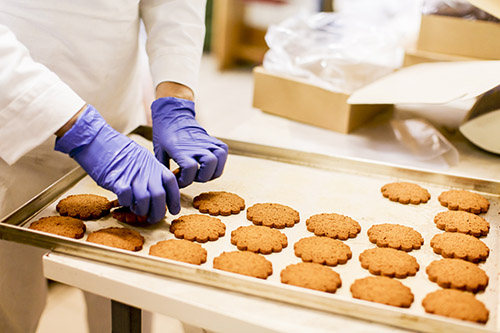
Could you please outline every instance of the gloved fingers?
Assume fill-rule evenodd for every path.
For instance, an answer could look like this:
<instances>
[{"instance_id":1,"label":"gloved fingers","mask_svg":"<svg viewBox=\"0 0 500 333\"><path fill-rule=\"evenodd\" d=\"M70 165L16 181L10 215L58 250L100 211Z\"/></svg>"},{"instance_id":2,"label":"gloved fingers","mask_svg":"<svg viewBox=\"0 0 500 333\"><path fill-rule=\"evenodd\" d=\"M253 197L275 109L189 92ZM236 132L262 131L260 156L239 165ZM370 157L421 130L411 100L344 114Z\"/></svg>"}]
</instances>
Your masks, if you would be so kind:
<instances>
[{"instance_id":1,"label":"gloved fingers","mask_svg":"<svg viewBox=\"0 0 500 333\"><path fill-rule=\"evenodd\" d=\"M170 158L166 152L162 149L161 145L157 144L156 141L153 141L154 151L156 157L158 161L164 165L168 168L169 166L169 162Z\"/></svg>"},{"instance_id":2,"label":"gloved fingers","mask_svg":"<svg viewBox=\"0 0 500 333\"><path fill-rule=\"evenodd\" d=\"M148 215L148 213L150 206L150 194L148 190L148 185L146 181L142 176L142 170L138 172L140 176L135 178L132 184L133 193L134 195L134 199L130 208L132 212L139 216L144 216Z\"/></svg>"},{"instance_id":3,"label":"gloved fingers","mask_svg":"<svg viewBox=\"0 0 500 333\"><path fill-rule=\"evenodd\" d=\"M115 185L113 189L118 198L118 200L120 205L129 207L132 206L134 198L132 189L130 185L131 184L125 184L121 178Z\"/></svg>"},{"instance_id":4,"label":"gloved fingers","mask_svg":"<svg viewBox=\"0 0 500 333\"><path fill-rule=\"evenodd\" d=\"M159 222L163 218L165 217L166 211L166 195L165 190L162 185L163 171L150 178L148 185L149 192L151 196L150 205L150 210L147 222L151 224Z\"/></svg>"},{"instance_id":5,"label":"gloved fingers","mask_svg":"<svg viewBox=\"0 0 500 333\"><path fill-rule=\"evenodd\" d=\"M180 174L177 179L178 185L179 188L183 188L191 184L195 180L198 170L198 162L193 158L184 158L184 159L176 161L180 168L181 169Z\"/></svg>"},{"instance_id":6,"label":"gloved fingers","mask_svg":"<svg viewBox=\"0 0 500 333\"><path fill-rule=\"evenodd\" d=\"M227 160L228 153L228 149L227 145L223 144L225 145L223 147L219 147L211 151L216 156L217 160L217 165L213 175L211 179L213 179L217 178L221 176L224 169L225 164Z\"/></svg>"},{"instance_id":7,"label":"gloved fingers","mask_svg":"<svg viewBox=\"0 0 500 333\"><path fill-rule=\"evenodd\" d=\"M181 208L180 201L180 193L179 188L178 181L173 173L166 169L162 173L162 181L164 194L166 191L166 203L169 211L173 216L179 213ZM162 204L165 205L165 199Z\"/></svg>"},{"instance_id":8,"label":"gloved fingers","mask_svg":"<svg viewBox=\"0 0 500 333\"><path fill-rule=\"evenodd\" d=\"M195 180L199 182L206 182L212 179L216 170L218 162L217 156L209 152L197 157L199 164L199 168Z\"/></svg>"}]
</instances>

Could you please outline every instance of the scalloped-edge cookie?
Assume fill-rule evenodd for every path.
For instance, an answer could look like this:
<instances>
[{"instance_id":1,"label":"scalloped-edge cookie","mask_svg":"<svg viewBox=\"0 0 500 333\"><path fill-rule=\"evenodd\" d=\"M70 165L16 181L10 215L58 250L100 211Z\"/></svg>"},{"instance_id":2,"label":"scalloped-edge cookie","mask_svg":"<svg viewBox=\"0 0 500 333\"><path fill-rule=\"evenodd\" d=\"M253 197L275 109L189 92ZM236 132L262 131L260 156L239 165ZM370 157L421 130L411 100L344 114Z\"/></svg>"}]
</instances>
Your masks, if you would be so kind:
<instances>
[{"instance_id":1,"label":"scalloped-edge cookie","mask_svg":"<svg viewBox=\"0 0 500 333\"><path fill-rule=\"evenodd\" d=\"M306 222L307 230L314 233L317 236L324 236L336 239L345 240L356 237L361 230L359 223L350 217L334 213L323 213L311 216Z\"/></svg>"},{"instance_id":2,"label":"scalloped-edge cookie","mask_svg":"<svg viewBox=\"0 0 500 333\"><path fill-rule=\"evenodd\" d=\"M86 230L86 226L82 220L66 216L49 216L47 217L43 217L36 221L30 224L29 229L36 230L49 233L71 238L78 239L82 238L84 235Z\"/></svg>"},{"instance_id":3,"label":"scalloped-edge cookie","mask_svg":"<svg viewBox=\"0 0 500 333\"><path fill-rule=\"evenodd\" d=\"M122 206L122 207L117 208L112 211L111 212L112 217L119 221L123 223L126 223L132 225L149 225L147 222L147 216L141 216L137 215L131 211L129 207Z\"/></svg>"},{"instance_id":4,"label":"scalloped-edge cookie","mask_svg":"<svg viewBox=\"0 0 500 333\"><path fill-rule=\"evenodd\" d=\"M438 213L434 218L434 221L437 227L442 230L450 232L458 232L471 235L477 237L485 236L489 233L490 226L489 222L482 217L465 211L446 211Z\"/></svg>"},{"instance_id":5,"label":"scalloped-edge cookie","mask_svg":"<svg viewBox=\"0 0 500 333\"><path fill-rule=\"evenodd\" d=\"M472 192L465 190L451 190L440 193L438 199L442 206L444 206L451 210L458 210L470 212L475 214L486 213L488 210L490 204L488 200L480 194Z\"/></svg>"},{"instance_id":6,"label":"scalloped-edge cookie","mask_svg":"<svg viewBox=\"0 0 500 333\"><path fill-rule=\"evenodd\" d=\"M489 279L485 271L480 268L475 264L461 259L450 259L447 258L439 260L433 261L426 269L429 279L444 288L450 288L468 291L475 293L485 289L488 284Z\"/></svg>"},{"instance_id":7,"label":"scalloped-edge cookie","mask_svg":"<svg viewBox=\"0 0 500 333\"><path fill-rule=\"evenodd\" d=\"M430 193L424 188L419 185L411 183L405 182L395 182L384 185L381 189L382 195L392 201L398 202L402 204L415 204L415 205L428 202L431 197Z\"/></svg>"},{"instance_id":8,"label":"scalloped-edge cookie","mask_svg":"<svg viewBox=\"0 0 500 333\"><path fill-rule=\"evenodd\" d=\"M370 241L380 247L388 247L402 250L408 252L414 249L420 249L424 242L422 235L417 231L410 227L397 224L385 224L373 225L367 232Z\"/></svg>"},{"instance_id":9,"label":"scalloped-edge cookie","mask_svg":"<svg viewBox=\"0 0 500 333\"><path fill-rule=\"evenodd\" d=\"M350 290L353 297L359 299L398 307L409 308L414 300L414 296L410 288L406 286L397 280L382 276L371 276L359 279L358 279L351 285Z\"/></svg>"},{"instance_id":10,"label":"scalloped-edge cookie","mask_svg":"<svg viewBox=\"0 0 500 333\"><path fill-rule=\"evenodd\" d=\"M476 263L483 260L486 260L489 254L489 248L485 243L473 236L460 233L444 232L444 233L435 235L431 240L430 245L433 249L435 253L440 254L445 258L455 258L462 259Z\"/></svg>"},{"instance_id":11,"label":"scalloped-edge cookie","mask_svg":"<svg viewBox=\"0 0 500 333\"><path fill-rule=\"evenodd\" d=\"M335 293L337 289L341 287L342 282L339 274L329 267L320 264L303 262L301 263L293 264L289 265L281 271L280 276L282 283L320 291L332 293Z\"/></svg>"},{"instance_id":12,"label":"scalloped-edge cookie","mask_svg":"<svg viewBox=\"0 0 500 333\"><path fill-rule=\"evenodd\" d=\"M97 219L107 215L110 213L110 209L113 207L113 203L105 197L93 194L77 194L75 195L70 195L67 197L60 200L56 206L56 209L61 216L68 216L84 220Z\"/></svg>"},{"instance_id":13,"label":"scalloped-edge cookie","mask_svg":"<svg viewBox=\"0 0 500 333\"><path fill-rule=\"evenodd\" d=\"M219 219L214 217L198 214L192 214L190 215L185 215L173 220L170 226L170 232L174 233L175 237L192 241L196 241L202 243L209 241L215 241L225 235L226 225Z\"/></svg>"},{"instance_id":14,"label":"scalloped-edge cookie","mask_svg":"<svg viewBox=\"0 0 500 333\"><path fill-rule=\"evenodd\" d=\"M187 240L181 239L171 239L167 240L160 241L150 247L149 252L150 255L174 260L192 264L199 265L206 262L207 256L207 251L201 245Z\"/></svg>"},{"instance_id":15,"label":"scalloped-edge cookie","mask_svg":"<svg viewBox=\"0 0 500 333\"><path fill-rule=\"evenodd\" d=\"M248 251L265 254L269 254L273 252L279 252L288 245L288 241L286 235L282 233L278 230L263 226L249 225L251 226L241 226L231 232L231 243L237 246L238 249L243 251L247 250Z\"/></svg>"},{"instance_id":16,"label":"scalloped-edge cookie","mask_svg":"<svg viewBox=\"0 0 500 333\"><path fill-rule=\"evenodd\" d=\"M248 251L235 251L231 252L224 252L217 257L214 258L213 263L213 267L217 269L253 277L264 279L271 275L273 271L271 262L262 255Z\"/></svg>"},{"instance_id":17,"label":"scalloped-edge cookie","mask_svg":"<svg viewBox=\"0 0 500 333\"><path fill-rule=\"evenodd\" d=\"M438 315L474 322L485 323L488 321L489 311L483 303L474 297L474 295L468 292L451 289L440 289L426 295L422 302L422 304L426 312Z\"/></svg>"},{"instance_id":18,"label":"scalloped-edge cookie","mask_svg":"<svg viewBox=\"0 0 500 333\"><path fill-rule=\"evenodd\" d=\"M104 245L131 251L139 251L142 249L144 242L144 237L137 231L126 228L112 227L108 227L110 228L101 229L93 232L87 237L87 241L90 242Z\"/></svg>"},{"instance_id":19,"label":"scalloped-edge cookie","mask_svg":"<svg viewBox=\"0 0 500 333\"><path fill-rule=\"evenodd\" d=\"M344 264L352 257L352 253L350 247L341 241L327 237L312 236L301 239L294 244L294 251L296 256L300 258L305 262L312 262L321 264L325 264L329 266L335 266L339 264Z\"/></svg>"},{"instance_id":20,"label":"scalloped-edge cookie","mask_svg":"<svg viewBox=\"0 0 500 333\"><path fill-rule=\"evenodd\" d=\"M214 216L220 215L224 216L228 216L232 214L237 214L245 208L245 200L236 194L224 191L212 191L210 192L204 192L194 197L193 202L193 206L197 209L202 213L207 213Z\"/></svg>"},{"instance_id":21,"label":"scalloped-edge cookie","mask_svg":"<svg viewBox=\"0 0 500 333\"><path fill-rule=\"evenodd\" d=\"M372 249L368 249L362 252L359 256L359 260L363 268L368 269L371 274L400 278L400 279L416 275L416 274L420 267L415 257L414 257L403 251L390 248L374 248Z\"/></svg>"},{"instance_id":22,"label":"scalloped-edge cookie","mask_svg":"<svg viewBox=\"0 0 500 333\"><path fill-rule=\"evenodd\" d=\"M276 203L257 203L247 209L247 219L251 221L256 225L261 225L269 227L281 229L287 227L292 227L301 220L298 212L292 208L288 206Z\"/></svg>"}]
</instances>

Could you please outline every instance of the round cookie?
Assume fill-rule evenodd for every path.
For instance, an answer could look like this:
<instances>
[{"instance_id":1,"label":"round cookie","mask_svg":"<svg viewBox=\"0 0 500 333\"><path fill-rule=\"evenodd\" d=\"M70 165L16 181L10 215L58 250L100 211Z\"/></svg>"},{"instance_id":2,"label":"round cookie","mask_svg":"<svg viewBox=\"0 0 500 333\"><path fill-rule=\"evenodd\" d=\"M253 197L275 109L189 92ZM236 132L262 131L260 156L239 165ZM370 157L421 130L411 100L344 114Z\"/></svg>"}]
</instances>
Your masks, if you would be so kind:
<instances>
[{"instance_id":1,"label":"round cookie","mask_svg":"<svg viewBox=\"0 0 500 333\"><path fill-rule=\"evenodd\" d=\"M397 280L382 276L371 276L355 280L350 289L351 293L354 298L380 303L393 306L406 308L410 307L414 299L414 296L409 288Z\"/></svg>"},{"instance_id":2,"label":"round cookie","mask_svg":"<svg viewBox=\"0 0 500 333\"><path fill-rule=\"evenodd\" d=\"M56 205L56 209L61 216L68 216L84 220L95 219L108 215L114 204L105 197L92 194L79 194L75 195L71 195L63 199Z\"/></svg>"},{"instance_id":3,"label":"round cookie","mask_svg":"<svg viewBox=\"0 0 500 333\"><path fill-rule=\"evenodd\" d=\"M282 270L280 276L282 284L283 283L325 292L335 293L337 289L341 287L342 282L339 274L328 267L319 264L302 262L302 263L288 265L285 269Z\"/></svg>"},{"instance_id":4,"label":"round cookie","mask_svg":"<svg viewBox=\"0 0 500 333\"><path fill-rule=\"evenodd\" d=\"M455 258L467 260L475 263L486 259L489 254L489 249L485 243L472 236L460 233L444 232L444 233L435 235L431 240L430 245L433 249L435 253L440 254L446 258Z\"/></svg>"},{"instance_id":5,"label":"round cookie","mask_svg":"<svg viewBox=\"0 0 500 333\"><path fill-rule=\"evenodd\" d=\"M303 238L294 244L294 251L296 256L300 258L305 262L312 262L321 264L325 264L329 266L335 266L339 264L344 264L353 256L349 246L338 240L327 237L321 237L313 236L311 237Z\"/></svg>"},{"instance_id":6,"label":"round cookie","mask_svg":"<svg viewBox=\"0 0 500 333\"><path fill-rule=\"evenodd\" d=\"M87 237L87 241L90 242L132 251L139 251L142 249L144 242L144 238L141 234L136 231L126 228L112 227L108 227L110 228L101 229L93 232Z\"/></svg>"},{"instance_id":7,"label":"round cookie","mask_svg":"<svg viewBox=\"0 0 500 333\"><path fill-rule=\"evenodd\" d=\"M351 218L346 216L334 213L324 213L311 216L306 222L307 230L314 233L317 236L323 236L345 240L356 237L361 230L359 223Z\"/></svg>"},{"instance_id":8,"label":"round cookie","mask_svg":"<svg viewBox=\"0 0 500 333\"><path fill-rule=\"evenodd\" d=\"M424 240L420 233L412 228L406 226L395 224L380 224L378 225L373 225L367 232L370 241L380 247L388 247L402 250L408 252L421 247L424 242Z\"/></svg>"},{"instance_id":9,"label":"round cookie","mask_svg":"<svg viewBox=\"0 0 500 333\"><path fill-rule=\"evenodd\" d=\"M487 322L489 314L489 311L482 302L476 299L472 293L451 289L441 289L434 292L427 294L425 298L423 299L422 304L426 312L443 316L464 320L483 323Z\"/></svg>"},{"instance_id":10,"label":"round cookie","mask_svg":"<svg viewBox=\"0 0 500 333\"><path fill-rule=\"evenodd\" d=\"M263 256L254 252L246 251L235 251L231 252L224 252L217 257L214 258L213 263L213 268L235 273L258 278L265 279L272 274L272 263Z\"/></svg>"},{"instance_id":11,"label":"round cookie","mask_svg":"<svg viewBox=\"0 0 500 333\"><path fill-rule=\"evenodd\" d=\"M114 209L111 213L112 217L121 222L126 223L132 225L148 225L147 222L147 216L141 216L137 215L131 211L129 207L118 207L120 208Z\"/></svg>"},{"instance_id":12,"label":"round cookie","mask_svg":"<svg viewBox=\"0 0 500 333\"><path fill-rule=\"evenodd\" d=\"M29 229L36 230L49 233L71 238L78 239L82 238L86 230L86 227L83 221L75 218L64 216L50 216L46 217L43 217L36 221L32 223L29 227Z\"/></svg>"},{"instance_id":13,"label":"round cookie","mask_svg":"<svg viewBox=\"0 0 500 333\"><path fill-rule=\"evenodd\" d=\"M151 246L149 250L149 255L156 256L174 260L192 264L199 265L206 262L207 256L207 251L200 245L196 243L182 239L170 239L161 241Z\"/></svg>"},{"instance_id":14,"label":"round cookie","mask_svg":"<svg viewBox=\"0 0 500 333\"><path fill-rule=\"evenodd\" d=\"M287 227L292 227L300 221L299 213L295 210L287 206L281 204L273 203L259 203L252 206L247 209L247 219L251 221L256 225L260 225L277 228L281 229Z\"/></svg>"},{"instance_id":15,"label":"round cookie","mask_svg":"<svg viewBox=\"0 0 500 333\"><path fill-rule=\"evenodd\" d=\"M426 203L431 197L430 193L422 187L416 184L405 182L394 182L396 183L385 184L381 189L382 195L392 201L398 202L404 204L415 204Z\"/></svg>"},{"instance_id":16,"label":"round cookie","mask_svg":"<svg viewBox=\"0 0 500 333\"><path fill-rule=\"evenodd\" d=\"M374 248L372 249L367 249L360 254L359 259L362 267L369 270L369 272L375 275L380 275L390 277L405 278L408 276L412 276L416 274L420 267L417 261L414 257L403 251L390 248Z\"/></svg>"},{"instance_id":17,"label":"round cookie","mask_svg":"<svg viewBox=\"0 0 500 333\"><path fill-rule=\"evenodd\" d=\"M273 252L279 252L288 245L288 241L286 235L277 230L268 227L251 225L252 226L241 226L231 232L231 243L237 246L239 250L248 251L265 254L269 254Z\"/></svg>"},{"instance_id":18,"label":"round cookie","mask_svg":"<svg viewBox=\"0 0 500 333\"><path fill-rule=\"evenodd\" d=\"M475 214L486 213L489 207L489 201L480 194L464 190L450 190L444 192L439 195L438 199L442 206L448 207L448 209L453 210L458 210L470 212Z\"/></svg>"},{"instance_id":19,"label":"round cookie","mask_svg":"<svg viewBox=\"0 0 500 333\"><path fill-rule=\"evenodd\" d=\"M458 232L471 235L476 237L485 236L489 233L490 223L483 218L475 214L463 211L446 211L438 213L434 218L434 222L439 229L444 230L450 232Z\"/></svg>"},{"instance_id":20,"label":"round cookie","mask_svg":"<svg viewBox=\"0 0 500 333\"><path fill-rule=\"evenodd\" d=\"M450 288L463 290L475 293L485 289L488 284L489 278L485 272L475 264L459 259L443 259L434 261L426 268L426 272L432 282L436 282L440 286L444 288Z\"/></svg>"},{"instance_id":21,"label":"round cookie","mask_svg":"<svg viewBox=\"0 0 500 333\"><path fill-rule=\"evenodd\" d=\"M226 226L218 218L197 214L192 214L190 215L185 215L173 220L170 226L170 232L174 233L176 238L183 238L190 241L196 241L202 243L209 241L215 241L225 235Z\"/></svg>"},{"instance_id":22,"label":"round cookie","mask_svg":"<svg viewBox=\"0 0 500 333\"><path fill-rule=\"evenodd\" d=\"M211 215L218 216L216 215L228 216L232 214L237 214L245 208L245 203L244 199L237 195L233 193L222 191L215 191L211 192L205 192L200 194L193 199L193 206L197 209L202 213L208 213Z\"/></svg>"}]
</instances>

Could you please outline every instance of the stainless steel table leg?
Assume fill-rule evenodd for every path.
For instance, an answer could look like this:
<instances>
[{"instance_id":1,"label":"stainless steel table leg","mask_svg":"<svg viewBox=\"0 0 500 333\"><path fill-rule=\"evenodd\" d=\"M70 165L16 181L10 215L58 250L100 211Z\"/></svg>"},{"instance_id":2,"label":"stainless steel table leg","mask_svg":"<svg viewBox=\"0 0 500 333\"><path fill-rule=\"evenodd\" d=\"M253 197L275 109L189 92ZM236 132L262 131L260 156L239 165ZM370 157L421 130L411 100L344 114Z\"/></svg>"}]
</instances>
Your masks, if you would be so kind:
<instances>
[{"instance_id":1,"label":"stainless steel table leg","mask_svg":"<svg viewBox=\"0 0 500 333\"><path fill-rule=\"evenodd\" d=\"M141 309L131 306L112 300L111 304L112 310L112 333L141 333L141 329L142 323L141 321L142 313Z\"/></svg>"}]
</instances>

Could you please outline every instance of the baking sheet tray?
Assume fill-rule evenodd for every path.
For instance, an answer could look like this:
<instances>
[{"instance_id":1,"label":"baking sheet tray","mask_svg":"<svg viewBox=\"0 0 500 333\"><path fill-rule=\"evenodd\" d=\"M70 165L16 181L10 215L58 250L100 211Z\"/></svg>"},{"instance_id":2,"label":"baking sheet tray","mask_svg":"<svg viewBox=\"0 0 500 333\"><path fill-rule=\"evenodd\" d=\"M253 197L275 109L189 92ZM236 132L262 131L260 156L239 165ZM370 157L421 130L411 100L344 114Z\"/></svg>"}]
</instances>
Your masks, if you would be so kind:
<instances>
[{"instance_id":1,"label":"baking sheet tray","mask_svg":"<svg viewBox=\"0 0 500 333\"><path fill-rule=\"evenodd\" d=\"M499 284L498 274L500 227L500 183L490 180L459 177L371 162L327 156L222 139L230 146L230 153L223 177L205 184L196 183L181 191L182 210L178 216L167 215L164 222L148 227L135 227L120 223L110 216L94 221L86 221L87 231L83 239L75 240L26 229L31 222L43 216L58 215L54 207L60 199L70 194L93 193L116 199L114 194L99 187L80 169L76 169L0 223L0 238L47 248L59 252L250 294L312 308L421 331L494 332L499 331L498 316ZM158 241L175 237L169 231L170 221L181 215L199 213L192 205L192 198L202 192L222 190L237 193L245 199L247 208L258 202L274 202L287 205L299 211L301 220L292 228L280 229L288 238L288 247L279 253L265 255L273 264L273 273L266 281L212 269L213 258L225 251L238 250L230 241L231 231L242 225L251 225L244 211L237 215L219 217L226 226L226 235L217 241L201 244L208 252L207 262L199 266L148 256L149 247ZM424 313L421 303L426 294L440 288L429 280L424 268L434 260L442 259L429 246L431 238L442 231L436 228L432 218L438 213L447 210L436 199L442 191L456 188L476 191L488 198L491 204L488 213L481 215L491 223L490 234L482 239L491 250L486 262L478 265L486 271L490 279L487 289L476 296L491 311L487 324L477 324ZM416 298L409 310L353 299L348 288L355 279L370 276L369 272L361 267L358 257L361 252L376 245L369 242L366 232L372 224L395 223L409 226L419 231L425 239L421 249L410 252L419 261L420 269L416 276L399 280L411 289ZM347 264L332 267L342 277L342 286L334 295L288 285L280 284L280 271L289 264L301 262L294 254L293 244L301 238L314 235L306 230L305 220L314 214L333 212L349 216L358 221L363 228L356 238L344 241L352 249L353 257ZM125 226L140 232L146 240L143 250L134 253L86 242L89 232L110 226ZM432 197L428 203L419 205L404 205L390 201L380 194L381 186L392 181L413 181L428 189ZM131 135L135 140L151 149L149 128L141 126Z\"/></svg>"}]
</instances>

